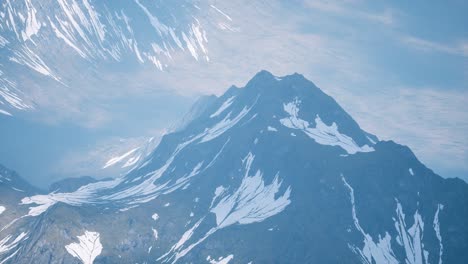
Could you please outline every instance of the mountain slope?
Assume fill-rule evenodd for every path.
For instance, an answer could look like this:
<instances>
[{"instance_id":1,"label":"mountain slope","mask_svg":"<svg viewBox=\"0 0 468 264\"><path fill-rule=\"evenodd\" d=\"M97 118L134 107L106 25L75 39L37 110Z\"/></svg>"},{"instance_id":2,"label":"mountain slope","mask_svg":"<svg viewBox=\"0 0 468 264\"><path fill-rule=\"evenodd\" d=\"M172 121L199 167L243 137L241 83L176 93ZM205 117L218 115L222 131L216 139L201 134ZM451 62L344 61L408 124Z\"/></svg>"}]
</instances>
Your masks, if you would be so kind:
<instances>
[{"instance_id":1,"label":"mountain slope","mask_svg":"<svg viewBox=\"0 0 468 264\"><path fill-rule=\"evenodd\" d=\"M233 263L455 263L468 261L468 228L463 224L468 215L468 185L461 180L443 179L421 164L408 148L392 142L379 141L365 131L330 97L298 73L280 78L262 70L243 88L233 87L195 115L194 119L172 133L165 135L154 152L128 174L121 178L88 184L71 193L56 193L24 197L17 208L28 208L28 213L20 220L28 223L28 237L18 243L18 251L6 263L28 263L34 260L38 263L71 263L92 259L96 263L206 263L220 261ZM20 234L19 228L12 226L2 230L0 239L9 234ZM69 249L80 249L88 245L96 250L71 253Z\"/></svg>"}]
</instances>

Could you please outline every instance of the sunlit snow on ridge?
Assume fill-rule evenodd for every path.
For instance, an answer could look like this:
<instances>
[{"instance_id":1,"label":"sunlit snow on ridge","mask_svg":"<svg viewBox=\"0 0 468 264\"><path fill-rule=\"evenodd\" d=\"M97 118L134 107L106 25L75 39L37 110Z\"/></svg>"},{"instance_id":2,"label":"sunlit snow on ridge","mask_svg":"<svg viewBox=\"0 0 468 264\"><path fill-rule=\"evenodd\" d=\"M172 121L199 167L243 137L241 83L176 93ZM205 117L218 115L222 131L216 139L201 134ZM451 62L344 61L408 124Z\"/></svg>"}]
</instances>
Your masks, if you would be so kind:
<instances>
[{"instance_id":1,"label":"sunlit snow on ridge","mask_svg":"<svg viewBox=\"0 0 468 264\"><path fill-rule=\"evenodd\" d=\"M299 130L303 132L317 143L322 145L339 146L349 154L354 154L358 152L370 152L375 150L367 145L365 145L360 147L352 138L339 132L338 127L336 123L332 123L332 125L328 126L323 122L318 114L315 119L316 127L311 127L308 121L298 118L300 101L297 99L293 101L283 105L284 111L290 115L287 118L280 119L280 123L284 126L292 129Z\"/></svg>"}]
</instances>

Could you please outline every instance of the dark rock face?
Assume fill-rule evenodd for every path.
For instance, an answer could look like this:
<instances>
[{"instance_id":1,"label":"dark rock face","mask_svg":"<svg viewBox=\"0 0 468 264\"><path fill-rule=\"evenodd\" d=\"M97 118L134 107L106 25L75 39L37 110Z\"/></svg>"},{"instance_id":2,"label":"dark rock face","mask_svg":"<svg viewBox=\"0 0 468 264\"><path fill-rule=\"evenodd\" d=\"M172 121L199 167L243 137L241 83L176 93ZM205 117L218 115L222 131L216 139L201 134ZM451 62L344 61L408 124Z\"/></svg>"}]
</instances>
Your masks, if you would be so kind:
<instances>
[{"instance_id":1,"label":"dark rock face","mask_svg":"<svg viewBox=\"0 0 468 264\"><path fill-rule=\"evenodd\" d=\"M410 149L390 141L381 141L366 132L330 97L299 74L278 78L262 70L243 88L232 87L223 95L199 110L189 123L163 138L160 144L147 160L122 178L91 183L67 193L60 192L39 196L28 193L14 209L25 215L0 233L2 239L9 234L16 238L22 232L29 234L0 256L7 263L68 263L92 261L96 263L207 263L211 260L240 263L463 263L468 261L468 227L464 224L468 216L468 185L461 180L441 178L419 162ZM6 223L0 215L2 226Z\"/></svg>"}]
</instances>

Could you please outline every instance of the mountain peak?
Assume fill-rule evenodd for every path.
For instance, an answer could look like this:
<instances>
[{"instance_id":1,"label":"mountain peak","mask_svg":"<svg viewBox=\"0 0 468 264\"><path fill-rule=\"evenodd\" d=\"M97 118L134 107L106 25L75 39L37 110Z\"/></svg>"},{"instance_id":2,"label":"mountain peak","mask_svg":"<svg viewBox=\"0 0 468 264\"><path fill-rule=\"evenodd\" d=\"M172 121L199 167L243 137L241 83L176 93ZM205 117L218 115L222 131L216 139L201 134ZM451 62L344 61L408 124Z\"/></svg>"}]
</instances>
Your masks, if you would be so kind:
<instances>
[{"instance_id":1,"label":"mountain peak","mask_svg":"<svg viewBox=\"0 0 468 264\"><path fill-rule=\"evenodd\" d=\"M9 246L7 254L0 255L0 262L13 256L11 263L28 263L32 258L37 263L71 263L76 256L67 251L70 245L88 247L90 240L99 242L97 262L113 263L155 261L159 263L201 263L215 255L218 260L235 258L239 263L253 262L258 263L340 263L344 259L351 263L404 262L409 259L419 259L421 263L456 263L468 258L466 245L460 246L467 234L466 216L459 213L468 206L466 185L451 181L444 181L418 161L409 149L391 142L376 142L330 97L298 73L277 79L270 72L262 71L242 89L232 88L220 97L210 97L203 107L193 109L187 126L164 136L156 149L126 175L112 180L93 182L79 188L67 189L48 194L34 195L0 185L3 210L0 223L7 223L19 215L25 215L5 229L12 234L12 241L22 241L18 246ZM316 237L321 243L281 243L281 240L307 242ZM6 189L14 198L4 203Z\"/></svg>"},{"instance_id":2,"label":"mountain peak","mask_svg":"<svg viewBox=\"0 0 468 264\"><path fill-rule=\"evenodd\" d=\"M275 76L270 72L266 70L262 70L260 71L254 75L254 77L248 82L247 86L252 86L248 84L254 84L258 83L275 81L278 77Z\"/></svg>"},{"instance_id":3,"label":"mountain peak","mask_svg":"<svg viewBox=\"0 0 468 264\"><path fill-rule=\"evenodd\" d=\"M280 89L293 89L295 93L300 93L311 94L311 90L316 97L319 94L324 94L313 82L305 78L303 75L296 72L292 74L281 76L276 76L270 72L266 70L262 70L255 74L253 78L249 80L245 87L250 90L261 91L270 91Z\"/></svg>"}]
</instances>

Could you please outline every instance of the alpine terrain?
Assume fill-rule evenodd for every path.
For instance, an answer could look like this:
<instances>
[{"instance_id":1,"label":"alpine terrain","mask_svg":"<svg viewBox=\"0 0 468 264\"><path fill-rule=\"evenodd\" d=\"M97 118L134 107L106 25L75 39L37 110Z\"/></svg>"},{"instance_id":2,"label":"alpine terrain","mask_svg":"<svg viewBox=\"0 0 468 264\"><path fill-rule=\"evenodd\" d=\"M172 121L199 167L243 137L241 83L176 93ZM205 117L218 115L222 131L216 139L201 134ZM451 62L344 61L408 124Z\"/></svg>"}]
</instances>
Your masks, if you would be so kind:
<instances>
[{"instance_id":1,"label":"alpine terrain","mask_svg":"<svg viewBox=\"0 0 468 264\"><path fill-rule=\"evenodd\" d=\"M132 165L130 173L118 178L96 181L88 178L56 184L51 193L44 193L32 187L13 172L5 168L0 169L0 263L286 263L468 263L468 184L458 179L443 179L419 162L410 149L391 141L382 141L365 131L329 96L299 74L277 77L266 71L260 71L243 88L231 87L220 97L204 101L204 106L184 120L179 128L164 136L157 147L143 161ZM107 49L103 40L101 49L93 49L85 43L75 44L64 30L73 24L60 24L60 18L49 18L48 28L86 59L96 56L119 57L118 49ZM91 23L88 28L99 38L99 30ZM24 38L32 35L26 32L17 35ZM45 71L39 64L34 64L38 70ZM126 15L117 14L124 21Z\"/></svg>"}]
</instances>

